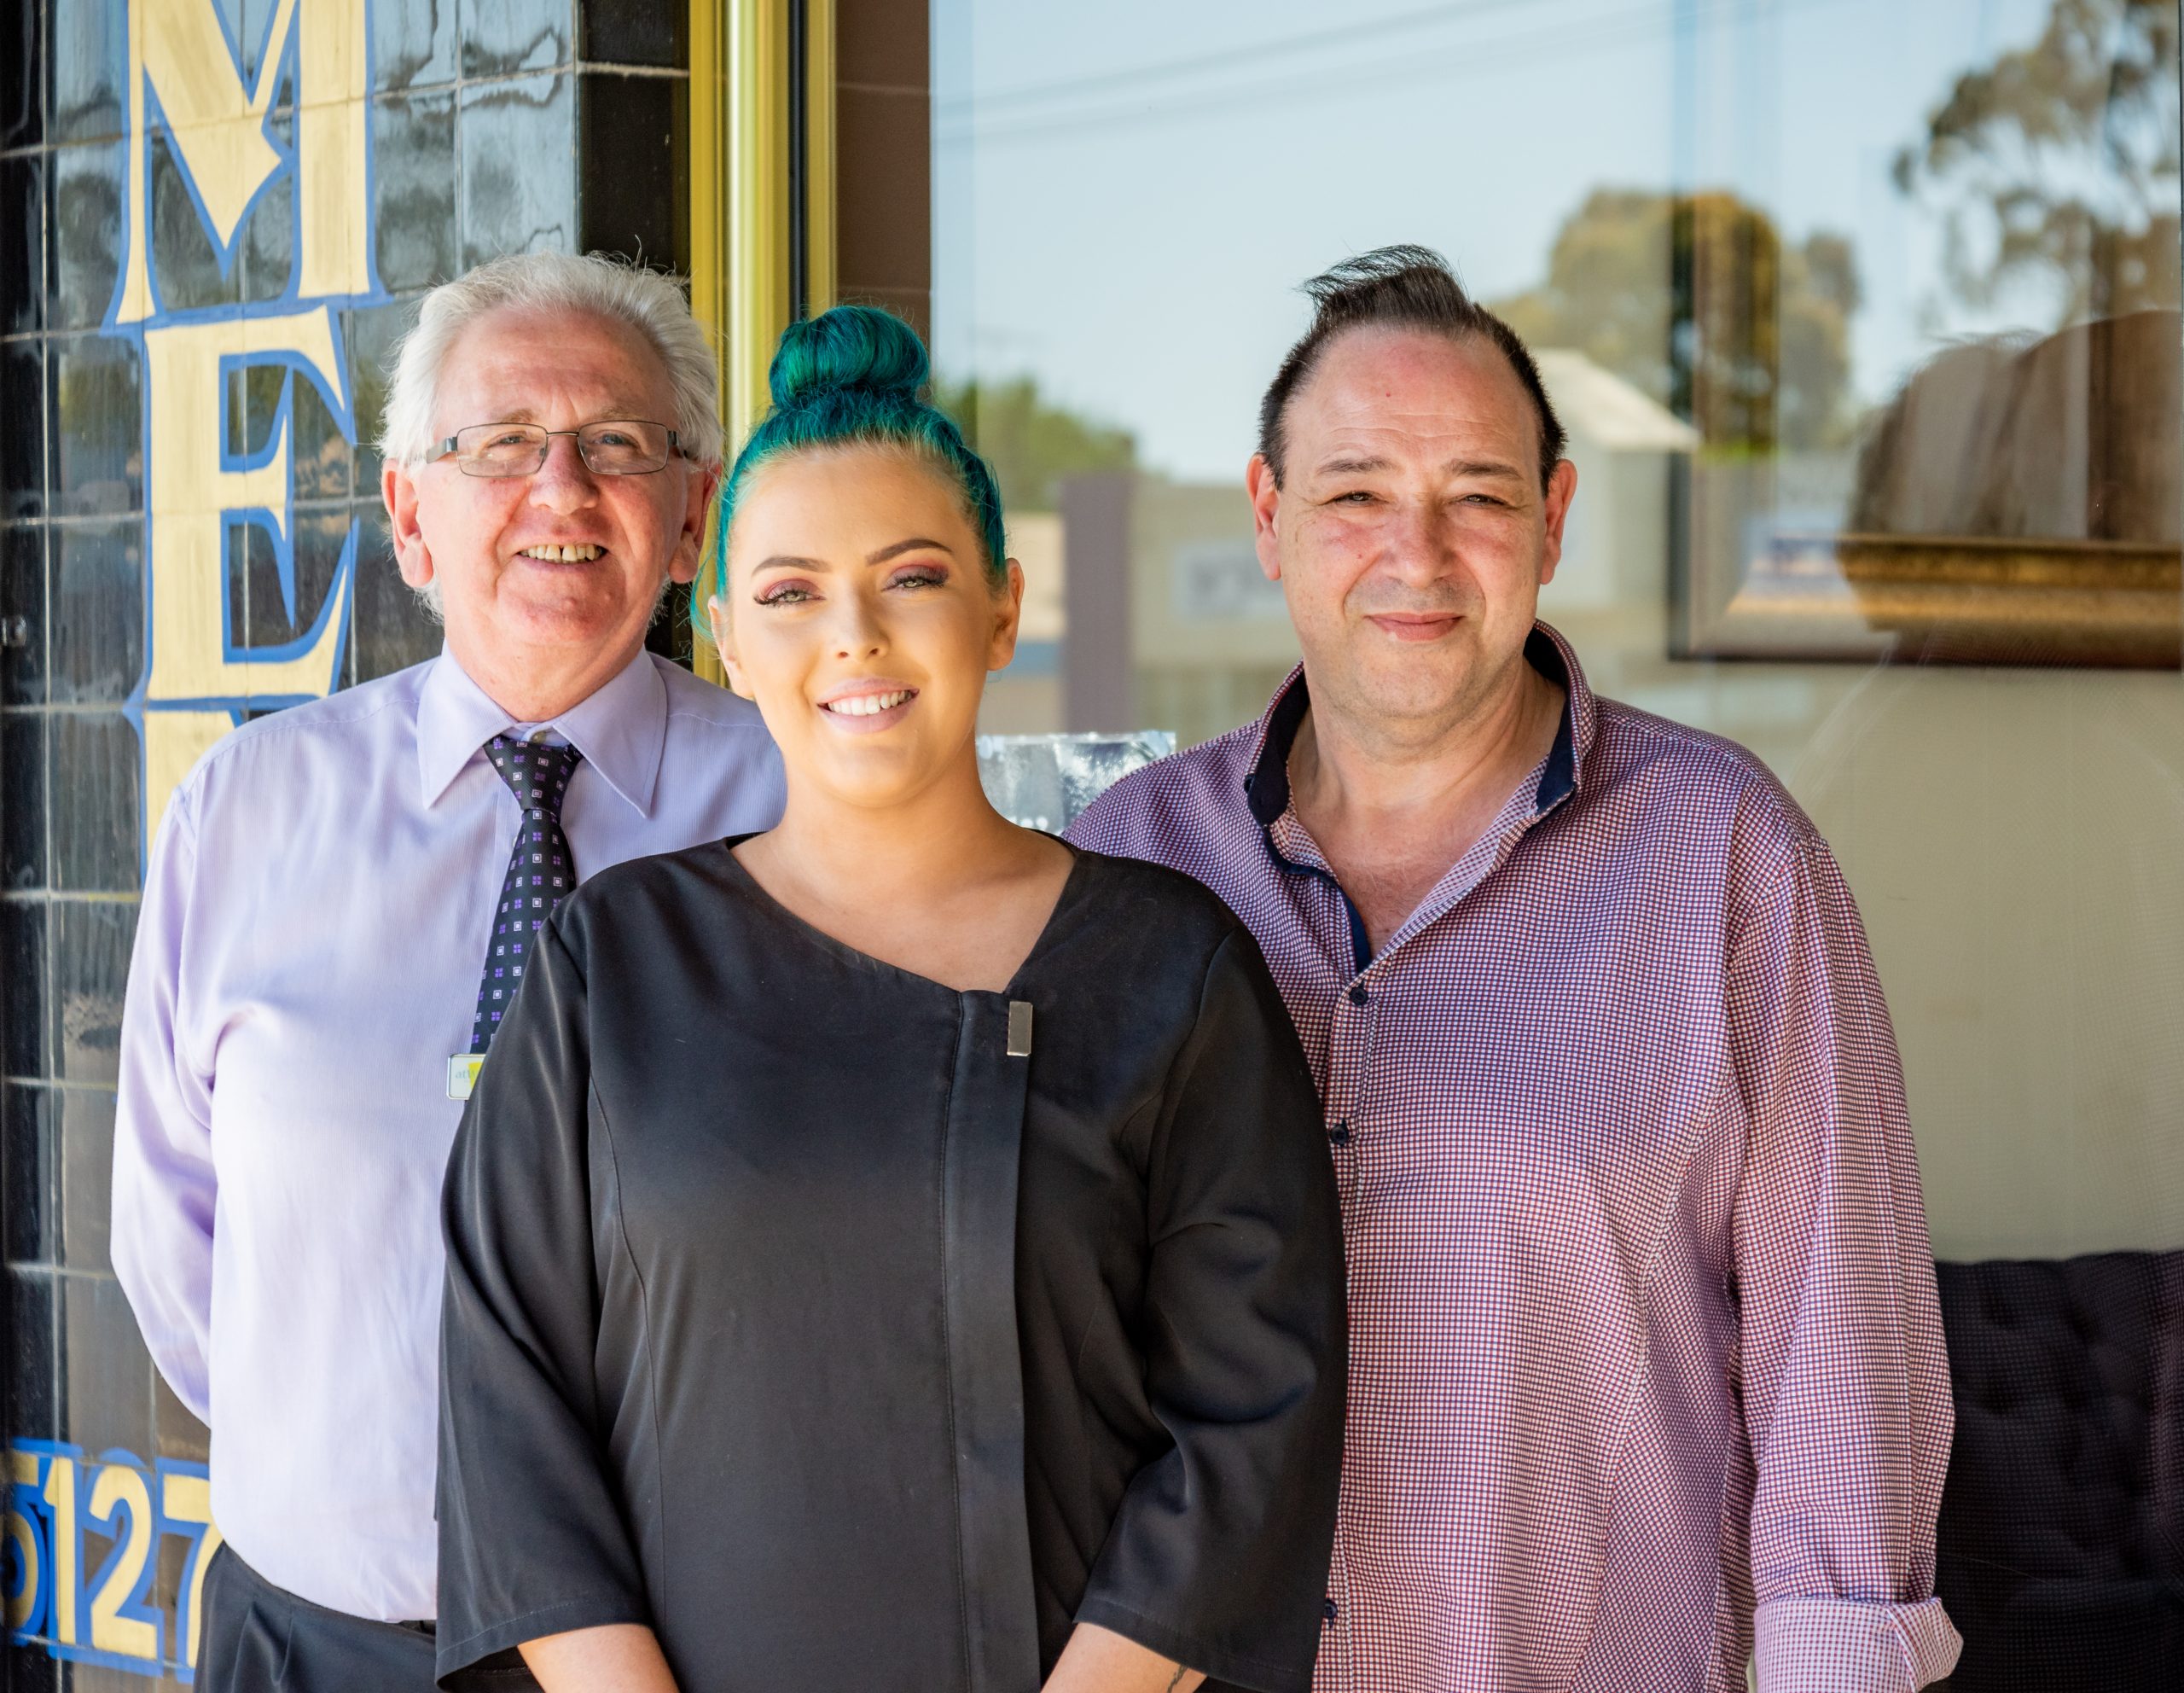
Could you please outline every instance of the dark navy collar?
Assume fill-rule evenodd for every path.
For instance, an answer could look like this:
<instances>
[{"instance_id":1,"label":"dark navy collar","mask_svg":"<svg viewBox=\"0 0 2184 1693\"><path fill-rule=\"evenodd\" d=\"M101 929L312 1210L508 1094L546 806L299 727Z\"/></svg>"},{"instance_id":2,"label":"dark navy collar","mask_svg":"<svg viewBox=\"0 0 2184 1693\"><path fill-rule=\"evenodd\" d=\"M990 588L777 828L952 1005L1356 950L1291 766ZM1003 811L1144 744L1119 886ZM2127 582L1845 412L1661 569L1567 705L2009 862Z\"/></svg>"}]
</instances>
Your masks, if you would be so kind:
<instances>
[{"instance_id":1,"label":"dark navy collar","mask_svg":"<svg viewBox=\"0 0 2184 1693\"><path fill-rule=\"evenodd\" d=\"M1300 666L1273 701L1265 718L1259 753L1244 783L1250 811L1262 827L1270 826L1288 807L1292 795L1287 759L1310 705L1307 679ZM1544 813L1574 791L1577 785L1576 718L1580 697L1561 648L1542 625L1536 625L1527 639L1524 655L1536 671L1564 689L1565 707L1536 796L1536 812Z\"/></svg>"},{"instance_id":2,"label":"dark navy collar","mask_svg":"<svg viewBox=\"0 0 2184 1693\"><path fill-rule=\"evenodd\" d=\"M1535 799L1536 812L1543 814L1576 790L1577 771L1576 722L1580 696L1561 648L1542 626L1536 625L1526 640L1525 656L1536 670L1562 689L1565 702Z\"/></svg>"},{"instance_id":3,"label":"dark navy collar","mask_svg":"<svg viewBox=\"0 0 2184 1693\"><path fill-rule=\"evenodd\" d=\"M1310 703L1306 680L1301 667L1273 701L1266 718L1260 751L1255 766L1244 780L1248 805L1256 820L1263 827L1270 825L1288 808L1291 794L1287 760Z\"/></svg>"}]
</instances>

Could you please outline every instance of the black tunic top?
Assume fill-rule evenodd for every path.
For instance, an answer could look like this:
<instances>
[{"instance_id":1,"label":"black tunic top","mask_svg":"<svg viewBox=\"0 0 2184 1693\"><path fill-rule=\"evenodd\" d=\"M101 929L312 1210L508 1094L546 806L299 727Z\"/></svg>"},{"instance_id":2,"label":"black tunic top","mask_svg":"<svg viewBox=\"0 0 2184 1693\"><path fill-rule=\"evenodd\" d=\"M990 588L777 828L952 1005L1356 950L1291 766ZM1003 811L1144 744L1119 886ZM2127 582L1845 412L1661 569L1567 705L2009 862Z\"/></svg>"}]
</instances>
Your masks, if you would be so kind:
<instances>
[{"instance_id":1,"label":"black tunic top","mask_svg":"<svg viewBox=\"0 0 2184 1693\"><path fill-rule=\"evenodd\" d=\"M851 950L788 914L720 843L602 871L555 915L464 1118L447 1181L439 1643L443 1680L525 1639L614 1621L652 1625L684 1693L781 1685L876 1693L1034 1693L1078 1620L1098 1623L1239 1689L1308 1689L1333 1532L1344 1407L1344 1304L1338 1203L1316 1096L1297 1039L1249 932L1198 883L1158 866L1080 853L1048 926L1006 993L960 992Z\"/></svg>"}]
</instances>

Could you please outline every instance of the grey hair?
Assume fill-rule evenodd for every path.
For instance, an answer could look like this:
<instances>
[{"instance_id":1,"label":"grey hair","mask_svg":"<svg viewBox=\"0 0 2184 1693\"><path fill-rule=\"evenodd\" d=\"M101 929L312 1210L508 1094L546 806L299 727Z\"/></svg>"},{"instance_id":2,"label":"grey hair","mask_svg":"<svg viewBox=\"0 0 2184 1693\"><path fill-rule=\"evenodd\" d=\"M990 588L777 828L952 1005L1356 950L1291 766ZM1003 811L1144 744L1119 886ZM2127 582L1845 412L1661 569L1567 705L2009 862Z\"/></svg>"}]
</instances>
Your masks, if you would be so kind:
<instances>
[{"instance_id":1,"label":"grey hair","mask_svg":"<svg viewBox=\"0 0 2184 1693\"><path fill-rule=\"evenodd\" d=\"M480 317L500 309L586 313L626 325L640 333L662 359L675 397L673 427L684 453L703 464L718 464L723 445L717 363L706 332L694 318L677 279L608 255L537 252L497 258L432 289L422 300L418 319L396 350L379 445L385 459L414 465L423 461L435 445L432 422L440 369L462 331Z\"/></svg>"},{"instance_id":2,"label":"grey hair","mask_svg":"<svg viewBox=\"0 0 2184 1693\"><path fill-rule=\"evenodd\" d=\"M539 252L502 256L433 288L423 297L417 322L396 348L379 445L384 459L411 465L424 462L437 443L432 429L439 378L449 352L464 329L481 317L499 309L585 313L629 326L640 333L661 359L673 390L675 416L670 421L685 455L707 467L719 464L724 439L718 415L719 371L712 344L690 310L682 286L676 278L610 255ZM442 612L439 585L436 579L415 591L427 613L437 620Z\"/></svg>"}]
</instances>

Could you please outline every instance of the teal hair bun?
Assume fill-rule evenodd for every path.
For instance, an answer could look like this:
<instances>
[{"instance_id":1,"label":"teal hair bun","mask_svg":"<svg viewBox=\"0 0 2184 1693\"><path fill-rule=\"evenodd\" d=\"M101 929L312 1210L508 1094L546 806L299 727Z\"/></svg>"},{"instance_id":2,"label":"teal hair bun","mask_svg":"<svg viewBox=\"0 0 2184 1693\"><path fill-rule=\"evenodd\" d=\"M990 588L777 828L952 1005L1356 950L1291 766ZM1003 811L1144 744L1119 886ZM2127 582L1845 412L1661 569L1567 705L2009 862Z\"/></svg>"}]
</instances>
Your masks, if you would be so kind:
<instances>
[{"instance_id":1,"label":"teal hair bun","mask_svg":"<svg viewBox=\"0 0 2184 1693\"><path fill-rule=\"evenodd\" d=\"M791 325L782 335L770 367L769 381L774 407L784 411L807 407L828 395L853 392L897 397L914 403L929 379L930 367L926 348L910 326L887 311L867 306L845 305Z\"/></svg>"},{"instance_id":2,"label":"teal hair bun","mask_svg":"<svg viewBox=\"0 0 2184 1693\"><path fill-rule=\"evenodd\" d=\"M990 468L967 443L954 421L921 397L931 375L928 354L915 329L883 309L851 305L788 326L780 339L769 370L773 407L752 432L723 481L717 503L717 538L712 572L694 580L690 595L694 629L706 628L705 595L728 593L729 536L751 476L770 461L803 452L865 445L912 453L934 467L956 487L980 541L986 573L995 584L1007 579L1006 533L999 487Z\"/></svg>"}]
</instances>

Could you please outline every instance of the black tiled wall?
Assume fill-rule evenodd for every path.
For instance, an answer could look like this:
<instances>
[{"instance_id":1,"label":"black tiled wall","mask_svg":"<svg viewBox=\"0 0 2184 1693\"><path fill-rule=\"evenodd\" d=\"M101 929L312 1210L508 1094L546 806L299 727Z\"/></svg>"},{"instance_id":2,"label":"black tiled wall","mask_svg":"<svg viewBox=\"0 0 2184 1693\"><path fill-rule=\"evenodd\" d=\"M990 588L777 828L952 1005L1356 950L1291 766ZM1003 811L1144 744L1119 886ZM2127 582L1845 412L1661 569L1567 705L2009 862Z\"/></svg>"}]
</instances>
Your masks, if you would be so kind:
<instances>
[{"instance_id":1,"label":"black tiled wall","mask_svg":"<svg viewBox=\"0 0 2184 1693\"><path fill-rule=\"evenodd\" d=\"M145 664L145 475L139 355L131 341L102 332L124 251L126 0L21 0L0 10L0 1230L5 1243L5 1435L201 1461L206 1435L155 1376L109 1265L107 1208L120 1005L135 921L144 815L140 742L124 709ZM361 439L348 442L313 385L261 367L239 376L230 416L246 448L264 444L284 397L292 407L296 574L293 622L263 532L241 529L227 583L231 623L246 645L286 642L316 620L353 519L363 522L343 681L365 680L432 655L438 633L396 575L379 523L377 431L386 357L426 288L467 265L511 249L604 249L682 268L687 253L687 8L644 0L369 0L374 258L386 299L346 310L340 323ZM153 265L164 306L214 308L282 297L292 282L293 185L279 180L252 207L224 269L162 140L150 147ZM146 1677L55 1659L37 1646L7 1648L4 1685L18 1690L148 1686ZM200 0L224 17L253 73L270 0ZM163 1542L152 1594L171 1614L183 1543ZM276 139L293 131L283 86L272 121ZM96 1569L107 1544L88 1528L84 1559Z\"/></svg>"}]
</instances>

